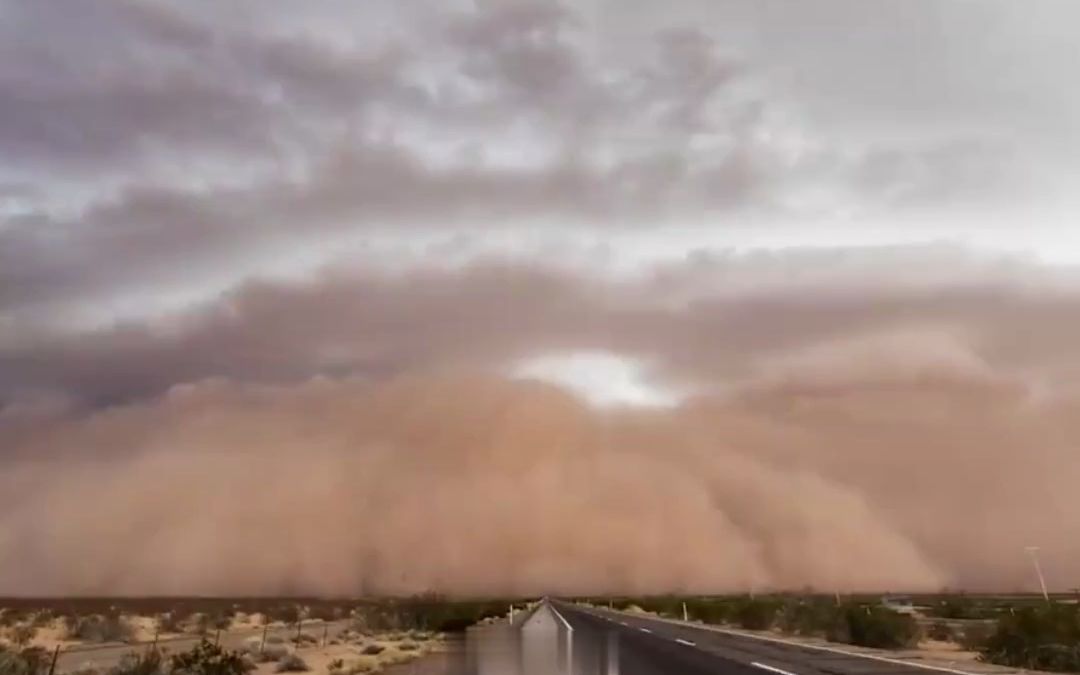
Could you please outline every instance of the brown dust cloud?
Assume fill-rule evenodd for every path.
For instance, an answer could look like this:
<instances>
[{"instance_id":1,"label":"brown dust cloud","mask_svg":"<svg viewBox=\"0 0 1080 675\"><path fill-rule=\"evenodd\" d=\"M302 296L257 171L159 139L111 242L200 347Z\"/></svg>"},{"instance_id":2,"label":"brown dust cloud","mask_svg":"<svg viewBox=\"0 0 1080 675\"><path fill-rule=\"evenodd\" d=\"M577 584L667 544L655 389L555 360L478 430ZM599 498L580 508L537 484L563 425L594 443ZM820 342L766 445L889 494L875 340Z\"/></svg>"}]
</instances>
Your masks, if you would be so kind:
<instances>
[{"instance_id":1,"label":"brown dust cloud","mask_svg":"<svg viewBox=\"0 0 1080 675\"><path fill-rule=\"evenodd\" d=\"M1067 293L1052 304L998 287L916 288L816 294L811 302L780 294L643 309L645 285L627 290L499 268L433 275L439 306L460 305L452 320L428 310L424 284L335 278L308 289L259 287L232 298L229 311L213 308L165 332L101 334L98 344L26 345L55 379L72 371L97 386L114 377L110 396L129 384L121 364L136 362L165 381L185 377L195 351L212 360L257 352L307 355L341 343L351 321L381 325L349 345L357 359L401 345L413 362L432 363L439 344L445 365L382 377L326 374L258 383L241 375L197 378L107 404L12 404L5 410L0 502L0 591L35 594L407 594L425 592L468 594L711 592L769 588L835 590L1031 589L1033 577L1022 547L1038 543L1051 585L1067 588L1080 552L1079 398L1062 377L1060 345L1076 327L1049 319L1076 302ZM613 348L665 355L659 376L688 385L686 397L671 407L597 407L564 388L481 367L479 355L531 354L537 339L557 345L585 324L576 341L607 339ZM485 330L487 344L462 339L461 321L494 326L510 298L531 294L537 299L517 329ZM270 313L283 322L279 331L260 326ZM670 296L668 278L645 286ZM1020 317L1030 322L1027 334L1013 331ZM283 328L302 315L304 332Z\"/></svg>"}]
</instances>

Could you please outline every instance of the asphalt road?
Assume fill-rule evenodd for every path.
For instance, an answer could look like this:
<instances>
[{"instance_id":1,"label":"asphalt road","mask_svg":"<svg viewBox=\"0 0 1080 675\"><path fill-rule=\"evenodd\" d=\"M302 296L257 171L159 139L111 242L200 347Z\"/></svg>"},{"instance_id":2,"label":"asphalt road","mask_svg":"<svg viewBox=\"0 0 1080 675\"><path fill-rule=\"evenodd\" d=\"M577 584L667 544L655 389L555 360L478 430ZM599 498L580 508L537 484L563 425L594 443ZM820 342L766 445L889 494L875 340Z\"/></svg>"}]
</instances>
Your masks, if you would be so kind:
<instances>
[{"instance_id":1,"label":"asphalt road","mask_svg":"<svg viewBox=\"0 0 1080 675\"><path fill-rule=\"evenodd\" d=\"M573 627L574 675L654 675L669 674L692 675L721 673L729 675L958 675L968 671L914 665L883 657L874 658L855 654L845 654L841 648L818 648L775 640L768 640L653 618L554 602L555 609Z\"/></svg>"},{"instance_id":2,"label":"asphalt road","mask_svg":"<svg viewBox=\"0 0 1080 675\"><path fill-rule=\"evenodd\" d=\"M88 666L101 670L117 665L123 657L129 654L144 651L149 648L150 643L107 643L109 644L79 646L60 651L57 660L57 673L63 673L81 669ZM240 650L248 639L261 638L263 632L261 628L247 630L223 631L219 638L221 646L233 650ZM313 621L304 623L301 627L303 633L310 635L322 641L324 626L327 632L328 639L336 636L347 626L347 622L322 622ZM185 651L198 644L201 639L195 635L160 640L158 646L170 653ZM267 631L267 637L275 636L287 640L296 635L296 627L270 627ZM215 638L215 633L211 633L207 636L212 642Z\"/></svg>"}]
</instances>

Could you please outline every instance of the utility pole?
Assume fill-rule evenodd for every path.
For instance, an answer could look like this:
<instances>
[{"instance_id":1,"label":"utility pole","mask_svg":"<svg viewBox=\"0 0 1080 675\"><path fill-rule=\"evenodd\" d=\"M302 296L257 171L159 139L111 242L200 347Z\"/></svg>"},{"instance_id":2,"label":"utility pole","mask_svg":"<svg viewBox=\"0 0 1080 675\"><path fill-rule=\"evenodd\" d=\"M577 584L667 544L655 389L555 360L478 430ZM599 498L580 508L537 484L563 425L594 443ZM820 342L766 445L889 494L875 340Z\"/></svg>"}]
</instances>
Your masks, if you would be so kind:
<instances>
[{"instance_id":1,"label":"utility pole","mask_svg":"<svg viewBox=\"0 0 1080 675\"><path fill-rule=\"evenodd\" d=\"M688 614L687 606L685 601L683 601L682 604L683 615L683 619L684 623L689 621Z\"/></svg>"},{"instance_id":2,"label":"utility pole","mask_svg":"<svg viewBox=\"0 0 1080 675\"><path fill-rule=\"evenodd\" d=\"M1037 574L1044 599L1048 604L1050 601L1043 573L1039 561L1038 556L1039 546L1028 546L1024 549L1031 557L1034 566Z\"/></svg>"}]
</instances>

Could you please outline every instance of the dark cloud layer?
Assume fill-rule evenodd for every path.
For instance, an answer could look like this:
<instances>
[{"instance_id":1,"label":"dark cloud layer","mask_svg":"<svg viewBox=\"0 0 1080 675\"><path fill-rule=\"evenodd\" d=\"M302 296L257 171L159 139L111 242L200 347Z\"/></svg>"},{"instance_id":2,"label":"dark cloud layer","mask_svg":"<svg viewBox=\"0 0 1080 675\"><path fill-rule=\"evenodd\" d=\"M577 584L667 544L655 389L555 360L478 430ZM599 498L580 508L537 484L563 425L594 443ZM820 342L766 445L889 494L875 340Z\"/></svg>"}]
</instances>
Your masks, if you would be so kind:
<instances>
[{"instance_id":1,"label":"dark cloud layer","mask_svg":"<svg viewBox=\"0 0 1080 675\"><path fill-rule=\"evenodd\" d=\"M313 241L395 227L447 230L573 224L581 227L648 226L751 214L788 219L854 210L907 208L982 195L1017 181L1009 142L973 133L901 143L885 138L846 147L820 139L780 114L788 104L752 60L698 28L656 29L630 57L607 58L591 45L594 30L573 6L542 3L498 3L481 10L437 10L428 21L380 36L362 34L350 47L248 23L246 29L174 3L127 0L119 3L85 2L72 10L10 2L0 69L0 170L47 190L0 218L0 309L37 319L70 308L73 302L100 299L142 288L171 289L189 282L192 273L228 275L233 260L311 247ZM35 36L62 33L46 46Z\"/></svg>"}]
</instances>

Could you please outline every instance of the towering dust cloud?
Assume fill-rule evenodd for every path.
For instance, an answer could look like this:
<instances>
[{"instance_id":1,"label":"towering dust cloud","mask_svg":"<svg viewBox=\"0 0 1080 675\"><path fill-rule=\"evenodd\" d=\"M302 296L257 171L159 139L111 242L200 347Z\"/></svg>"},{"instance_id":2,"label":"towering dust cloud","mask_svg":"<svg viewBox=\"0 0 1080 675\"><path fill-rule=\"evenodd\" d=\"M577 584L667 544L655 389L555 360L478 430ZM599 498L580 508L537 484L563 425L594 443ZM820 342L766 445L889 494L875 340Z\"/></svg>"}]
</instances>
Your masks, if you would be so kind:
<instances>
[{"instance_id":1,"label":"towering dust cloud","mask_svg":"<svg viewBox=\"0 0 1080 675\"><path fill-rule=\"evenodd\" d=\"M1077 400L1034 398L1020 387L931 363L876 371L862 363L830 381L806 363L720 398L697 398L676 409L598 411L545 384L459 376L417 377L381 384L320 379L292 387L264 387L212 381L175 387L159 400L115 409L27 434L9 451L26 457L3 472L0 553L2 593L407 593L434 591L453 594L714 591L770 587L852 590L935 589L945 586L1010 588L1027 583L1020 548L1032 539L1062 542L1051 554L1050 574L1064 573L1080 545L1061 536L1080 527L1079 473L1070 456L1080 436Z\"/></svg>"}]
</instances>

